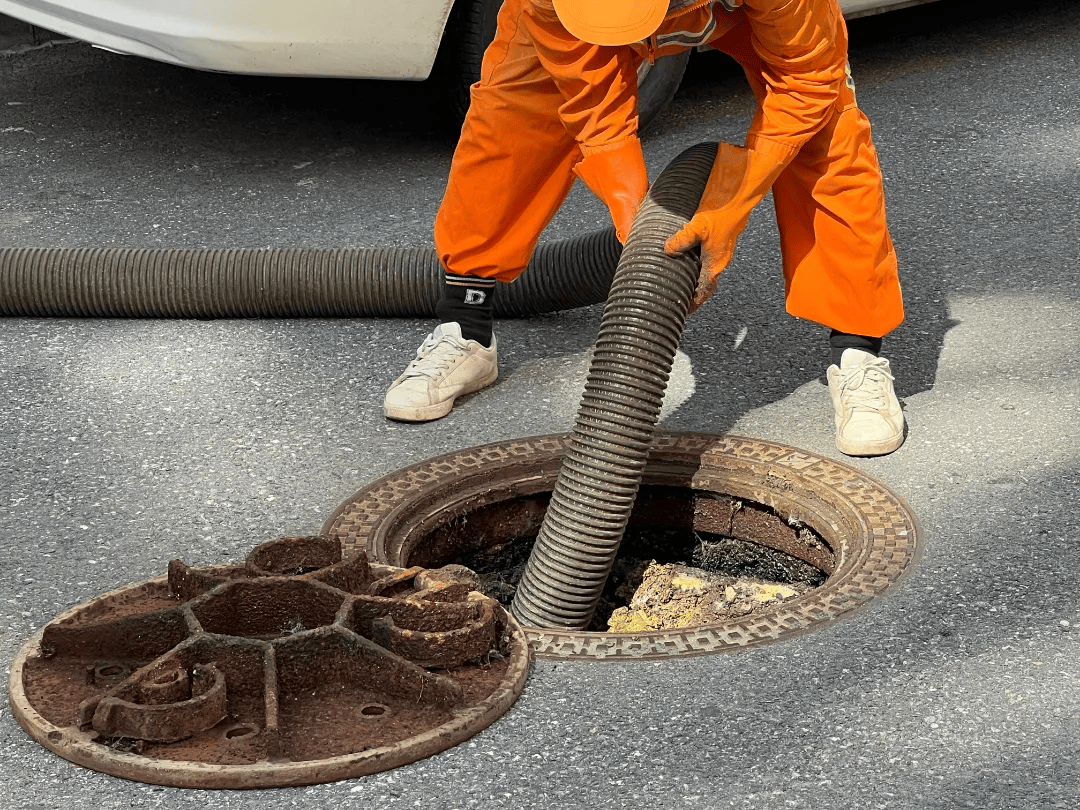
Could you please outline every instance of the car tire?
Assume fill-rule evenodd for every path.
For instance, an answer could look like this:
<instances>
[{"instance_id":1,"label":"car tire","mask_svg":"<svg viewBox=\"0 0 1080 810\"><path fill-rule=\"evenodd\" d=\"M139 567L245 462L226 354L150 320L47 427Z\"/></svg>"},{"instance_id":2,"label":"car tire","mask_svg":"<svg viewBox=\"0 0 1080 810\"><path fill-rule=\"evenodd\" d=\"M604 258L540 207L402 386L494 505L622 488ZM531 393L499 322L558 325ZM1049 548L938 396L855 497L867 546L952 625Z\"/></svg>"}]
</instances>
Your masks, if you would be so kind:
<instances>
[{"instance_id":1,"label":"car tire","mask_svg":"<svg viewBox=\"0 0 1080 810\"><path fill-rule=\"evenodd\" d=\"M443 97L452 116L460 123L464 118L470 104L470 86L479 80L484 52L495 36L496 22L501 0L456 0L451 12L432 74L443 84ZM672 99L679 87L689 59L689 50L678 54L660 59L654 64L645 63L639 74L639 129L645 129Z\"/></svg>"},{"instance_id":2,"label":"car tire","mask_svg":"<svg viewBox=\"0 0 1080 810\"><path fill-rule=\"evenodd\" d=\"M690 51L688 50L657 60L654 64L644 63L639 73L639 129L644 130L671 101L679 88L690 57Z\"/></svg>"}]
</instances>

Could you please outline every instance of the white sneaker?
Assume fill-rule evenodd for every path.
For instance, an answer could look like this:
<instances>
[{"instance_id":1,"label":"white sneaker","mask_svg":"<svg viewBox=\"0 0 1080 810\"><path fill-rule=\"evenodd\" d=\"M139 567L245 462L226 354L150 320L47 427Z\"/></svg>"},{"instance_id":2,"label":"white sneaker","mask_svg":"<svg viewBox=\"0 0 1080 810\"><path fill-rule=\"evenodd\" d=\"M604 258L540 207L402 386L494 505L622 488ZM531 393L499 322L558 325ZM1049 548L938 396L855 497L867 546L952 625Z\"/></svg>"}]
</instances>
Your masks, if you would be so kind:
<instances>
[{"instance_id":1,"label":"white sneaker","mask_svg":"<svg viewBox=\"0 0 1080 810\"><path fill-rule=\"evenodd\" d=\"M828 385L835 412L836 444L841 453L851 456L872 456L888 454L900 447L904 440L904 416L894 391L889 361L858 349L848 348L842 354L840 366L832 365L827 370Z\"/></svg>"},{"instance_id":2,"label":"white sneaker","mask_svg":"<svg viewBox=\"0 0 1080 810\"><path fill-rule=\"evenodd\" d=\"M494 382L498 376L496 341L493 335L491 348L485 348L477 341L463 339L459 326L455 321L438 325L417 350L417 355L404 372L389 388L384 401L384 413L387 418L406 421L427 421L443 417L450 412L457 397L480 389Z\"/></svg>"}]
</instances>

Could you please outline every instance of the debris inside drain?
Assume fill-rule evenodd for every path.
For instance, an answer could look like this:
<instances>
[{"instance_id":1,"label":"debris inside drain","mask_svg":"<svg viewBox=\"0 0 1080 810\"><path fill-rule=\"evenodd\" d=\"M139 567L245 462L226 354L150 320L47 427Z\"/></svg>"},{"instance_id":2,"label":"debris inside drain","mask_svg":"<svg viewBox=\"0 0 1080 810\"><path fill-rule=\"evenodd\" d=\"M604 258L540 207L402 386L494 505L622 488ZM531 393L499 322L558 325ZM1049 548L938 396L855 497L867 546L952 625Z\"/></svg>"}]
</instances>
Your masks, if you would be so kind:
<instances>
[{"instance_id":1,"label":"debris inside drain","mask_svg":"<svg viewBox=\"0 0 1080 810\"><path fill-rule=\"evenodd\" d=\"M631 525L627 530L589 629L596 632L640 632L682 628L715 623L756 613L764 613L825 583L825 572L789 554L745 540L706 532ZM506 606L510 605L536 539L534 535L485 548L454 560L476 572L480 580L479 591Z\"/></svg>"}]
</instances>

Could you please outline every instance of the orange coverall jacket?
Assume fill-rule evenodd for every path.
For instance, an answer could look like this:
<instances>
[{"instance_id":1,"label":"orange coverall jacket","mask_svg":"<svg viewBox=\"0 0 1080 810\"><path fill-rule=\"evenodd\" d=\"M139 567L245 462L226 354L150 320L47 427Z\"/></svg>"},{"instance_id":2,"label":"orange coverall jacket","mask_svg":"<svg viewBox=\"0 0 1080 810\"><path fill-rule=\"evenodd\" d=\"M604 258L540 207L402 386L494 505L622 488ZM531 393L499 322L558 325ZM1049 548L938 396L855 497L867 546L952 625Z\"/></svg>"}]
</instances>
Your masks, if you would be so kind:
<instances>
[{"instance_id":1,"label":"orange coverall jacket","mask_svg":"<svg viewBox=\"0 0 1080 810\"><path fill-rule=\"evenodd\" d=\"M444 198L435 222L435 246L449 273L512 281L525 269L542 230L558 210L579 173L616 215L619 196L643 196L647 181L637 133L637 70L641 62L702 44L726 52L741 64L758 101L746 138L749 166L760 163L756 181L738 188L732 208L748 212L772 188L780 237L788 312L844 332L881 337L904 320L896 258L886 223L881 174L867 119L857 106L847 63L847 32L836 0L674 0L660 29L645 42L622 47L593 45L572 37L559 21L549 0L505 0L499 15L496 38L487 51L452 164Z\"/></svg>"}]
</instances>

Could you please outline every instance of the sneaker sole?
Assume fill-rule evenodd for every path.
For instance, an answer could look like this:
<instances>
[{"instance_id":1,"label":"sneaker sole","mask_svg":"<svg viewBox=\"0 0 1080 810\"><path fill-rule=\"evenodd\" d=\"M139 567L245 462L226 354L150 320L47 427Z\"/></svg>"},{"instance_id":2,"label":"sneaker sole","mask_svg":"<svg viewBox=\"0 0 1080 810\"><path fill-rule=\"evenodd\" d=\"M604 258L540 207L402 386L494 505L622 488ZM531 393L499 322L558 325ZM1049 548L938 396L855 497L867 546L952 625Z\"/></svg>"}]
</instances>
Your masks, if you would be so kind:
<instances>
[{"instance_id":1,"label":"sneaker sole","mask_svg":"<svg viewBox=\"0 0 1080 810\"><path fill-rule=\"evenodd\" d=\"M448 399L427 406L415 407L398 407L384 404L384 417L398 421L417 422L432 421L443 417L450 413L457 398L478 391L494 382L498 377L498 371L496 368L493 373L477 382L474 386L466 388Z\"/></svg>"},{"instance_id":2,"label":"sneaker sole","mask_svg":"<svg viewBox=\"0 0 1080 810\"><path fill-rule=\"evenodd\" d=\"M845 455L856 457L866 457L886 455L895 451L904 443L906 435L906 421L904 429L896 436L881 440L873 441L855 441L845 440L837 434L835 441L837 449Z\"/></svg>"}]
</instances>

